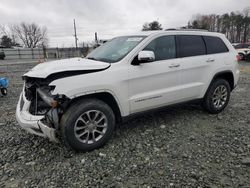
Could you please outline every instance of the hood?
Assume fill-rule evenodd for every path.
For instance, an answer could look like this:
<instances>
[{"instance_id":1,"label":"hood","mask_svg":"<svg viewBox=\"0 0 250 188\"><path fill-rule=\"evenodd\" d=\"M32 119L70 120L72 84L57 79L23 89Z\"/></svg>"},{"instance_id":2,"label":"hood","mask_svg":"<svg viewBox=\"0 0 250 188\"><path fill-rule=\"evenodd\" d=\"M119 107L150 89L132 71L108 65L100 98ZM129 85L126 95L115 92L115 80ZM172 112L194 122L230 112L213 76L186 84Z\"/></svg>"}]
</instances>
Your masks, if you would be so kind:
<instances>
[{"instance_id":1,"label":"hood","mask_svg":"<svg viewBox=\"0 0 250 188\"><path fill-rule=\"evenodd\" d=\"M73 58L69 59L66 59L53 61L42 63L37 65L28 72L23 75L29 77L41 78L45 78L52 74L63 72L82 71L95 71L105 69L109 67L111 65L108 63L91 60L84 58Z\"/></svg>"}]
</instances>

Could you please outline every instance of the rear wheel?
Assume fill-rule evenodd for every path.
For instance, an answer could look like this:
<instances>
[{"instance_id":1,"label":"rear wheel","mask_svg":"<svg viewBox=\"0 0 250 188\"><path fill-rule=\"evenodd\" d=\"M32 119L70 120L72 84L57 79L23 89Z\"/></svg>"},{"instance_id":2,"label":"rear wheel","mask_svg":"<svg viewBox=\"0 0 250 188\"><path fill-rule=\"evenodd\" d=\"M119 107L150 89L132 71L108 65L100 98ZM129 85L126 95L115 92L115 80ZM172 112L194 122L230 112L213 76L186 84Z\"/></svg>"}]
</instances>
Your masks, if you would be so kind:
<instances>
[{"instance_id":1,"label":"rear wheel","mask_svg":"<svg viewBox=\"0 0 250 188\"><path fill-rule=\"evenodd\" d=\"M7 94L7 88L2 88L1 91L2 95L6 96Z\"/></svg>"},{"instance_id":2,"label":"rear wheel","mask_svg":"<svg viewBox=\"0 0 250 188\"><path fill-rule=\"evenodd\" d=\"M209 112L215 114L221 112L228 104L230 97L230 86L228 82L226 80L222 79L216 79L209 88L203 100L203 107Z\"/></svg>"},{"instance_id":3,"label":"rear wheel","mask_svg":"<svg viewBox=\"0 0 250 188\"><path fill-rule=\"evenodd\" d=\"M63 116L61 121L61 125L62 137L65 142L75 150L84 151L89 151L98 148L102 146L108 141L112 134L115 126L115 117L113 112L111 108L105 103L99 100L95 99L85 99L78 102L69 107L69 108Z\"/></svg>"}]
</instances>

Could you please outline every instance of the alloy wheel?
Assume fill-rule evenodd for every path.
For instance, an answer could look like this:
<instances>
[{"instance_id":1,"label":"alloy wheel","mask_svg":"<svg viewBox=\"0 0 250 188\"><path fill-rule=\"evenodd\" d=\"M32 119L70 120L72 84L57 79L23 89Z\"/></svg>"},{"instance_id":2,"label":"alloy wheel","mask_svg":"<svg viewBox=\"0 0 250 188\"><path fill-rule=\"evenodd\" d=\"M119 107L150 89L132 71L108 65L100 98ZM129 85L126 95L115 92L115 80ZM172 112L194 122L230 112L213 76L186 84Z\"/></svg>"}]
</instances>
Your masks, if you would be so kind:
<instances>
[{"instance_id":1,"label":"alloy wheel","mask_svg":"<svg viewBox=\"0 0 250 188\"><path fill-rule=\"evenodd\" d=\"M92 144L98 141L103 137L107 130L108 123L107 118L104 113L98 110L90 110L85 112L76 120L74 128L74 132L77 139L81 142L85 144Z\"/></svg>"},{"instance_id":2,"label":"alloy wheel","mask_svg":"<svg viewBox=\"0 0 250 188\"><path fill-rule=\"evenodd\" d=\"M228 94L228 92L226 86L222 85L219 85L214 91L212 99L213 104L216 109L222 108L225 104L227 100Z\"/></svg>"}]
</instances>

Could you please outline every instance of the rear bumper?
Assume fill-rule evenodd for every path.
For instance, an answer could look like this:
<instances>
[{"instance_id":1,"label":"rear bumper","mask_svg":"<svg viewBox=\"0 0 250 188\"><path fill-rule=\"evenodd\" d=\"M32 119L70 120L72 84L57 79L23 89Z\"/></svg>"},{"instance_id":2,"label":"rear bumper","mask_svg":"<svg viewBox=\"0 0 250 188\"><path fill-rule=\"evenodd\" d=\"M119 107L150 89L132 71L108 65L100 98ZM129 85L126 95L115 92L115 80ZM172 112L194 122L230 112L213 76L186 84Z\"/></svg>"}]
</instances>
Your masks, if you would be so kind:
<instances>
[{"instance_id":1,"label":"rear bumper","mask_svg":"<svg viewBox=\"0 0 250 188\"><path fill-rule=\"evenodd\" d=\"M20 126L24 129L30 133L40 136L49 138L52 141L58 142L58 140L56 136L56 130L44 124L41 120L44 119L44 116L35 116L29 113L29 110L31 102L26 99L24 93L24 89L20 96L17 106L16 111L16 118Z\"/></svg>"}]
</instances>

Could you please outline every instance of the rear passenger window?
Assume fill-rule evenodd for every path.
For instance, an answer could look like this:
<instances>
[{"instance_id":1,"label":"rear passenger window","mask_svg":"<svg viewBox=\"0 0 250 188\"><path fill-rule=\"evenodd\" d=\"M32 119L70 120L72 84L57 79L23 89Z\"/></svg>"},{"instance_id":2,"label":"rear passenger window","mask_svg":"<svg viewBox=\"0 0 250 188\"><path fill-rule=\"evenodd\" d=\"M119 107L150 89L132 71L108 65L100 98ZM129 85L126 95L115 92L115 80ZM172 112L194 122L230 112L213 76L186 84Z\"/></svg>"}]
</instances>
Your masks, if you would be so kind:
<instances>
[{"instance_id":1,"label":"rear passenger window","mask_svg":"<svg viewBox=\"0 0 250 188\"><path fill-rule=\"evenodd\" d=\"M170 59L175 58L176 56L175 38L174 36L163 36L158 38L157 38L150 42L144 49L145 50L153 51L155 54L155 61Z\"/></svg>"},{"instance_id":2,"label":"rear passenger window","mask_svg":"<svg viewBox=\"0 0 250 188\"><path fill-rule=\"evenodd\" d=\"M206 44L207 50L207 54L211 54L220 53L228 52L228 49L222 40L218 37L207 36L203 36L204 39Z\"/></svg>"},{"instance_id":3,"label":"rear passenger window","mask_svg":"<svg viewBox=\"0 0 250 188\"><path fill-rule=\"evenodd\" d=\"M202 55L206 54L206 49L205 44L201 36L191 35L177 35L178 45L179 52L178 55L180 57L186 57L193 56Z\"/></svg>"}]
</instances>

